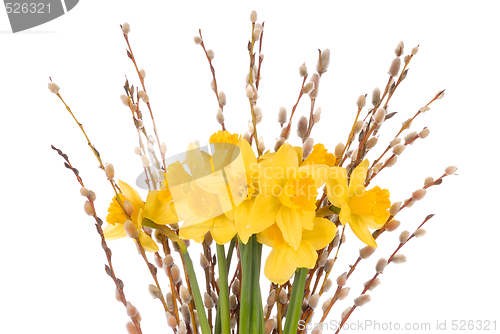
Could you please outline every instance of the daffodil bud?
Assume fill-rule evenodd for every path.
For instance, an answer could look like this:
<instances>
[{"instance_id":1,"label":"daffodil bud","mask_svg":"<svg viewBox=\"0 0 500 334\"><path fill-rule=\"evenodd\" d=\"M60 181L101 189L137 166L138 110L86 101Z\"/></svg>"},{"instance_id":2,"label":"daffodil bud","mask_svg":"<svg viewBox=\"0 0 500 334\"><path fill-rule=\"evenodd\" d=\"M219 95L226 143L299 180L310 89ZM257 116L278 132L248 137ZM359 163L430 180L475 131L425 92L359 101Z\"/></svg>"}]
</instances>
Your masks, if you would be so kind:
<instances>
[{"instance_id":1,"label":"daffodil bud","mask_svg":"<svg viewBox=\"0 0 500 334\"><path fill-rule=\"evenodd\" d=\"M371 300L371 299L370 295L364 294L358 297L354 300L354 304L356 307L360 307L370 302Z\"/></svg>"},{"instance_id":2,"label":"daffodil bud","mask_svg":"<svg viewBox=\"0 0 500 334\"><path fill-rule=\"evenodd\" d=\"M426 234L426 230L425 230L421 228L417 229L414 233L415 237L419 238L422 237Z\"/></svg>"},{"instance_id":3,"label":"daffodil bud","mask_svg":"<svg viewBox=\"0 0 500 334\"><path fill-rule=\"evenodd\" d=\"M407 260L405 255L401 254L397 254L393 256L392 261L393 263L398 264L405 263Z\"/></svg>"},{"instance_id":4,"label":"daffodil bud","mask_svg":"<svg viewBox=\"0 0 500 334\"><path fill-rule=\"evenodd\" d=\"M122 102L125 106L129 107L130 103L129 99L127 95L122 94L121 96L120 94L120 98Z\"/></svg>"},{"instance_id":5,"label":"daffodil bud","mask_svg":"<svg viewBox=\"0 0 500 334\"><path fill-rule=\"evenodd\" d=\"M122 26L122 30L123 34L128 35L128 34L130 31L130 26L126 21Z\"/></svg>"},{"instance_id":6,"label":"daffodil bud","mask_svg":"<svg viewBox=\"0 0 500 334\"><path fill-rule=\"evenodd\" d=\"M458 170L458 168L454 166L450 166L445 169L445 173L447 176L452 175Z\"/></svg>"},{"instance_id":7,"label":"daffodil bud","mask_svg":"<svg viewBox=\"0 0 500 334\"><path fill-rule=\"evenodd\" d=\"M207 55L210 60L213 60L214 58L214 51L212 49L208 49L210 50L207 50Z\"/></svg>"},{"instance_id":8,"label":"daffodil bud","mask_svg":"<svg viewBox=\"0 0 500 334\"><path fill-rule=\"evenodd\" d=\"M219 94L219 103L221 106L225 106L227 102L226 98L226 94L222 91L220 91Z\"/></svg>"},{"instance_id":9,"label":"daffodil bud","mask_svg":"<svg viewBox=\"0 0 500 334\"><path fill-rule=\"evenodd\" d=\"M308 75L307 68L304 62L299 68L299 75L302 77L306 77Z\"/></svg>"},{"instance_id":10,"label":"daffodil bud","mask_svg":"<svg viewBox=\"0 0 500 334\"><path fill-rule=\"evenodd\" d=\"M426 190L422 188L417 190L412 193L412 199L416 200L414 201L418 201L422 199L423 199L426 194Z\"/></svg>"},{"instance_id":11,"label":"daffodil bud","mask_svg":"<svg viewBox=\"0 0 500 334\"><path fill-rule=\"evenodd\" d=\"M392 219L394 220L392 220L384 225L384 227L386 231L391 232L397 229L400 225L400 221L396 220Z\"/></svg>"},{"instance_id":12,"label":"daffodil bud","mask_svg":"<svg viewBox=\"0 0 500 334\"><path fill-rule=\"evenodd\" d=\"M200 45L202 42L202 38L198 36L195 36L193 39L195 44L198 45Z\"/></svg>"},{"instance_id":13,"label":"daffodil bud","mask_svg":"<svg viewBox=\"0 0 500 334\"><path fill-rule=\"evenodd\" d=\"M90 216L94 216L95 214L94 208L93 207L90 201L86 200L84 204L84 210L86 214Z\"/></svg>"},{"instance_id":14,"label":"daffodil bud","mask_svg":"<svg viewBox=\"0 0 500 334\"><path fill-rule=\"evenodd\" d=\"M154 299L158 299L162 297L162 294L160 290L154 285L150 284L148 288L148 290L150 294Z\"/></svg>"},{"instance_id":15,"label":"daffodil bud","mask_svg":"<svg viewBox=\"0 0 500 334\"><path fill-rule=\"evenodd\" d=\"M394 77L398 75L400 68L401 63L401 59L399 58L394 58L392 62L388 72L391 77Z\"/></svg>"},{"instance_id":16,"label":"daffodil bud","mask_svg":"<svg viewBox=\"0 0 500 334\"><path fill-rule=\"evenodd\" d=\"M359 109L361 109L365 106L366 102L366 98L365 95L360 95L358 98L358 99L356 103Z\"/></svg>"},{"instance_id":17,"label":"daffodil bud","mask_svg":"<svg viewBox=\"0 0 500 334\"><path fill-rule=\"evenodd\" d=\"M56 94L56 95L59 94L60 87L56 84L52 82L51 81L48 85L48 88L50 92Z\"/></svg>"},{"instance_id":18,"label":"daffodil bud","mask_svg":"<svg viewBox=\"0 0 500 334\"><path fill-rule=\"evenodd\" d=\"M402 245L404 243L408 240L409 234L409 233L406 229L405 231L402 231L399 237L399 241Z\"/></svg>"},{"instance_id":19,"label":"daffodil bud","mask_svg":"<svg viewBox=\"0 0 500 334\"><path fill-rule=\"evenodd\" d=\"M371 246L366 246L360 250L359 253L359 257L362 259L366 259L368 258L375 252L376 248Z\"/></svg>"},{"instance_id":20,"label":"daffodil bud","mask_svg":"<svg viewBox=\"0 0 500 334\"><path fill-rule=\"evenodd\" d=\"M223 113L221 108L220 108L217 110L216 119L219 124L223 124L224 122L224 118Z\"/></svg>"},{"instance_id":21,"label":"daffodil bud","mask_svg":"<svg viewBox=\"0 0 500 334\"><path fill-rule=\"evenodd\" d=\"M144 69L141 69L139 73L141 74L139 75L143 78L141 79L145 79L146 75L146 73Z\"/></svg>"},{"instance_id":22,"label":"daffodil bud","mask_svg":"<svg viewBox=\"0 0 500 334\"><path fill-rule=\"evenodd\" d=\"M377 263L376 265L376 269L377 273L382 274L384 270L388 263L386 259L384 258L380 258Z\"/></svg>"}]
</instances>

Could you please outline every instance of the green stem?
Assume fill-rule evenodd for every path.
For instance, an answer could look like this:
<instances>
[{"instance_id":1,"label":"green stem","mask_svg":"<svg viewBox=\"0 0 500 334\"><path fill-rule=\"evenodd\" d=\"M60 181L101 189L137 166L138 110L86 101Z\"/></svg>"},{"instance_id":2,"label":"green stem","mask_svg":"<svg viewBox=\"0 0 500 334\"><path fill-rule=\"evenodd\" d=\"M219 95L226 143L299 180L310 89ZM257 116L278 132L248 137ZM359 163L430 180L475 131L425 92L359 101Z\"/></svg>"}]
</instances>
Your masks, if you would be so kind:
<instances>
[{"instance_id":1,"label":"green stem","mask_svg":"<svg viewBox=\"0 0 500 334\"><path fill-rule=\"evenodd\" d=\"M252 287L252 282L250 264L251 266L252 242L248 242L246 245L242 243L240 239L238 239L238 248L240 252L241 268L241 278L240 301L239 330L239 334L252 334L250 330L251 321Z\"/></svg>"},{"instance_id":2,"label":"green stem","mask_svg":"<svg viewBox=\"0 0 500 334\"><path fill-rule=\"evenodd\" d=\"M236 237L234 237L231 241L229 246L227 258L226 262L227 264L227 273L229 273L230 266L233 252L235 245L236 241Z\"/></svg>"},{"instance_id":3,"label":"green stem","mask_svg":"<svg viewBox=\"0 0 500 334\"><path fill-rule=\"evenodd\" d=\"M193 265L192 261L187 250L181 252L183 256L188 274L189 280L191 286L191 290L194 298L195 304L198 314L199 321L202 333L205 334L209 334L211 333L208 321L200 291Z\"/></svg>"},{"instance_id":4,"label":"green stem","mask_svg":"<svg viewBox=\"0 0 500 334\"><path fill-rule=\"evenodd\" d=\"M256 235L253 235L250 242L252 243L251 265L252 301L251 322L253 327L252 329L252 333L264 334L263 310L262 305L262 299L260 285L260 272L261 262L262 244L257 243Z\"/></svg>"},{"instance_id":5,"label":"green stem","mask_svg":"<svg viewBox=\"0 0 500 334\"><path fill-rule=\"evenodd\" d=\"M308 269L306 268L301 268L296 271L292 289L288 308L287 313L284 334L291 334L297 332L298 324L300 317L300 312L302 304L307 273Z\"/></svg>"},{"instance_id":6,"label":"green stem","mask_svg":"<svg viewBox=\"0 0 500 334\"><path fill-rule=\"evenodd\" d=\"M219 299L218 304L220 305L220 309L217 311L221 313L221 324L222 334L230 334L230 322L229 299L229 292L227 272L227 266L226 262L225 255L224 245L217 244L216 246L218 267L219 271Z\"/></svg>"}]
</instances>

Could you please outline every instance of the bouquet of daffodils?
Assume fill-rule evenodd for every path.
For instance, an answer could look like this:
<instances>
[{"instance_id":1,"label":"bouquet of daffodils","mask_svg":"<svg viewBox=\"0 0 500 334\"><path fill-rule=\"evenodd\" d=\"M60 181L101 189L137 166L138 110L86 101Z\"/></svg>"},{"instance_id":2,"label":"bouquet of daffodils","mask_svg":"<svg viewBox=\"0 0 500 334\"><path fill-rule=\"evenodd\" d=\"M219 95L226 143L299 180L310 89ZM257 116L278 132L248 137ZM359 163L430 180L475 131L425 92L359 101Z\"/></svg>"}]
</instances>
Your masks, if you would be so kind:
<instances>
[{"instance_id":1,"label":"bouquet of daffodils","mask_svg":"<svg viewBox=\"0 0 500 334\"><path fill-rule=\"evenodd\" d=\"M126 326L130 334L142 333L140 312L126 296L124 286L114 270L108 240L131 238L152 278L149 291L166 313L166 325L175 333L229 334L270 333L305 333L316 311L319 320L313 327L313 333L320 333L333 305L349 296L347 282L358 265L374 253L380 235L399 228L398 213L424 197L428 188L441 184L444 177L455 173L456 167L448 166L440 177L426 179L422 188L415 191L405 201L391 202L389 190L371 185L377 175L394 165L407 146L428 136L429 130L425 128L419 132L407 132L414 118L430 109L431 104L445 95L442 90L405 122L383 151L367 159L378 140L378 134L395 113L388 111L388 104L408 74L408 66L419 50L415 46L406 57L402 41L397 45L385 89L373 89L370 108L366 106L366 95L359 96L352 126L345 130L345 142L330 147L314 142L311 136L314 125L320 121L321 109L316 107L321 78L327 71L330 60L330 50L320 50L315 72L310 75L305 63L298 68L302 83L295 105L289 114L283 106L278 111L279 135L273 150L266 150L263 138L257 134L263 115L258 103L261 74L264 23L257 23L257 13L251 12L252 32L248 45L249 64L245 90L248 101L248 132L243 134L231 133L224 123L225 93L218 89L213 61L215 52L206 48L201 32L193 40L201 48L208 61L213 78L212 87L219 107L215 118L221 128L210 137L205 147L196 142L188 144L185 153L167 157L167 145L160 140L145 82L146 72L140 69L130 44L130 26L126 23L121 26L129 57L137 70L138 82L136 86L126 82L121 100L132 116L139 141L134 151L140 158L143 170L137 180L116 180L114 165L106 164L54 83L48 83L49 90L59 98L79 126L114 193L104 222L95 208L96 194L85 187L79 172L62 151L52 146L65 161L65 166L73 171L81 187L80 192L86 199L83 210L93 218L107 259L106 272L116 284L116 299L123 304L130 319ZM391 255L378 261L372 278L366 282L364 290L342 314L337 333L354 311L370 301L370 291L380 284L378 277L390 263L405 263L406 257L398 252L409 240L426 234L422 226L433 216L429 214L413 233L403 231L399 237L399 245ZM367 245L359 251L355 263L345 272L334 265L347 234L352 234ZM304 116L294 121L293 117L302 98L310 100L309 118ZM302 146L292 146L288 142L293 131L302 141ZM150 117L153 129L146 129L143 117ZM136 188L147 189L147 198L142 198ZM261 282L261 270L270 283ZM191 257L199 258L196 266ZM161 279L169 282L160 286ZM297 124L292 131L292 120Z\"/></svg>"}]
</instances>

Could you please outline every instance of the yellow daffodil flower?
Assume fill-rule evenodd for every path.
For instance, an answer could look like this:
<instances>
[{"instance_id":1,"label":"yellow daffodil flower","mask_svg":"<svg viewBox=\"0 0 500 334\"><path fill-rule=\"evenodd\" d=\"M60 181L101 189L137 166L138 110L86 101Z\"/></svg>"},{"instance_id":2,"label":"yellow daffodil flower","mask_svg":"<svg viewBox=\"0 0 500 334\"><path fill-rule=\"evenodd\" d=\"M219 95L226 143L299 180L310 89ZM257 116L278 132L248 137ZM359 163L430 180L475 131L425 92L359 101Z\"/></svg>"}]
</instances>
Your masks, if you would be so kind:
<instances>
[{"instance_id":1,"label":"yellow daffodil flower","mask_svg":"<svg viewBox=\"0 0 500 334\"><path fill-rule=\"evenodd\" d=\"M312 230L303 230L301 240L298 248L291 247L284 239L280 229L276 223L257 235L258 242L266 245L273 248L272 249L265 263L264 272L267 278L274 283L279 284L283 284L291 278L297 268L314 268L318 256L317 251L325 247L332 241L336 234L337 229L335 225L327 219L321 218L315 218Z\"/></svg>"},{"instance_id":2,"label":"yellow daffodil flower","mask_svg":"<svg viewBox=\"0 0 500 334\"><path fill-rule=\"evenodd\" d=\"M250 215L249 234L259 233L276 223L283 236L284 240L294 249L298 249L301 241L303 229L312 230L315 214L317 189L325 183L329 167L325 165L314 165L298 166L303 156L289 144L284 144L272 157L259 164L259 194L256 198Z\"/></svg>"},{"instance_id":3,"label":"yellow daffodil flower","mask_svg":"<svg viewBox=\"0 0 500 334\"><path fill-rule=\"evenodd\" d=\"M335 166L336 162L336 158L332 153L328 153L323 144L319 143L313 146L313 150L305 160L301 164L301 166L308 165L312 165L316 164L325 165L331 167Z\"/></svg>"},{"instance_id":4,"label":"yellow daffodil flower","mask_svg":"<svg viewBox=\"0 0 500 334\"><path fill-rule=\"evenodd\" d=\"M390 194L387 189L382 189L377 186L370 190L366 190L364 186L369 164L368 160L364 160L361 164L356 167L351 174L349 184L347 180L347 170L341 167L333 167L330 172L327 182L327 192L328 198L333 205L341 209L339 215L340 222L344 225L348 224L359 239L368 245L374 247L378 247L369 229L380 229L385 223L390 214L388 210L391 205L389 198Z\"/></svg>"},{"instance_id":5,"label":"yellow daffodil flower","mask_svg":"<svg viewBox=\"0 0 500 334\"><path fill-rule=\"evenodd\" d=\"M123 192L118 195L122 204L124 204L126 200L132 204L133 212L130 219L134 224L139 232L139 239L145 250L152 252L158 251L158 246L146 233L142 231L142 220L146 218L160 225L171 224L178 222L177 218L169 204L163 201L159 197L160 191L150 191L145 204L137 191L136 191L126 183L120 180L119 185ZM128 219L122 208L118 203L114 197L108 209L108 215L106 219L108 223L103 232L106 239L113 240L127 236L124 229L124 222Z\"/></svg>"}]
</instances>

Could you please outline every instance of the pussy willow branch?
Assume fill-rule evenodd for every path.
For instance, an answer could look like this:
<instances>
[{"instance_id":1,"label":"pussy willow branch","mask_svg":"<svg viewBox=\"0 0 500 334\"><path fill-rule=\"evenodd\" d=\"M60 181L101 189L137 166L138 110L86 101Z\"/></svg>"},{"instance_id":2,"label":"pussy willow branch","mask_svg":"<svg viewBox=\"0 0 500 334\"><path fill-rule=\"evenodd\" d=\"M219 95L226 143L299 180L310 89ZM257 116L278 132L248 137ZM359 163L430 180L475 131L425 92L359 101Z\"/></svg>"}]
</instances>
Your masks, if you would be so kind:
<instances>
[{"instance_id":1,"label":"pussy willow branch","mask_svg":"<svg viewBox=\"0 0 500 334\"><path fill-rule=\"evenodd\" d=\"M387 266L391 263L393 258L401 248L413 238L415 237L415 236L414 232L404 243L400 243L399 245L389 258L387 261ZM340 324L338 329L335 334L339 333L345 323L357 307L356 305L353 305L351 309L348 313L342 320L341 324ZM381 274L377 272L369 282L364 289L360 295L364 295L369 289L372 284L375 280L375 279ZM419 229L429 220L435 215L433 214L429 214L419 226L417 229Z\"/></svg>"},{"instance_id":2,"label":"pussy willow branch","mask_svg":"<svg viewBox=\"0 0 500 334\"><path fill-rule=\"evenodd\" d=\"M210 69L213 77L214 87L214 92L216 96L219 107L223 112L223 110L224 106L220 103L218 89L215 72L215 69L213 65L212 66L212 61L208 55L207 51L205 47L201 31L201 29L199 29L199 34L201 41L200 45L202 47L210 66ZM222 131L226 131L225 124L223 123L221 124L222 128Z\"/></svg>"},{"instance_id":3,"label":"pussy willow branch","mask_svg":"<svg viewBox=\"0 0 500 334\"><path fill-rule=\"evenodd\" d=\"M297 101L293 107L292 110L288 123L287 128L284 135L285 141L288 136L290 131L291 126L291 122L294 114L302 96L303 96L304 92L303 91L304 87L307 77L307 75L306 75L303 80L299 95Z\"/></svg>"},{"instance_id":4,"label":"pussy willow branch","mask_svg":"<svg viewBox=\"0 0 500 334\"><path fill-rule=\"evenodd\" d=\"M420 113L421 115L420 108L416 113L411 119L411 120L404 125L402 127L395 136L394 139L398 137L413 121ZM390 144L381 155L379 158L378 158L373 162L371 167L375 166L391 148ZM440 94L446 90L442 90L435 95L435 97L426 104L425 107L427 107L432 103L437 100Z\"/></svg>"},{"instance_id":5,"label":"pussy willow branch","mask_svg":"<svg viewBox=\"0 0 500 334\"><path fill-rule=\"evenodd\" d=\"M259 61L257 74L256 83L256 88L258 92L260 80L260 76L261 66L263 59L261 56L262 43L263 39L264 29L264 23L266 22L262 22L262 30L260 35L259 44Z\"/></svg>"},{"instance_id":6,"label":"pussy willow branch","mask_svg":"<svg viewBox=\"0 0 500 334\"><path fill-rule=\"evenodd\" d=\"M102 162L100 155L91 143L86 133L83 128L82 124L78 122L78 121L67 104L66 104L61 95L58 92L57 95L71 115L80 128L87 140L88 144L91 148L100 164L100 167L104 170L105 168ZM157 287L161 292L155 273L153 276L153 271L151 267L153 265L148 262L145 253L144 255L144 250L139 240L139 238L135 238L136 242L139 247L142 256L148 266L148 268L154 279ZM124 215L130 220L130 215L128 215L124 208L120 198L118 194L117 188L113 179L110 179L109 181L115 193L115 198L117 202L120 206ZM164 299L162 294L161 300L166 312L168 310Z\"/></svg>"},{"instance_id":7,"label":"pussy willow branch","mask_svg":"<svg viewBox=\"0 0 500 334\"><path fill-rule=\"evenodd\" d=\"M94 204L89 195L87 198L91 205L94 212L93 218L94 218L96 222L95 225L98 233L101 239L101 245L105 253L107 260L108 264L105 268L107 273L112 279L120 296L122 302L125 307L127 307L127 301L123 289L123 283L120 279L116 277L114 269L112 262L112 255L111 251L107 245L105 240L103 231L101 227L103 223L101 219L97 216ZM65 165L68 169L72 170L81 186L81 187L85 187L82 179L79 175L78 170L72 166L67 155L62 152L62 151L51 145L51 148L56 151L59 155L63 157L66 162ZM135 326L139 334L143 334L137 317L130 317Z\"/></svg>"},{"instance_id":8,"label":"pussy willow branch","mask_svg":"<svg viewBox=\"0 0 500 334\"><path fill-rule=\"evenodd\" d=\"M127 54L133 63L142 86L144 92L147 92L144 81L144 79L141 75L134 55L131 46L129 42L128 36L127 34L123 34L124 37L128 47ZM165 160L165 156L161 151L161 142L160 142L158 133L150 102L147 103L147 104L150 114L157 143L159 151L160 151L162 158L163 163L163 167L166 168ZM121 30L122 29L122 25L120 25Z\"/></svg>"}]
</instances>

